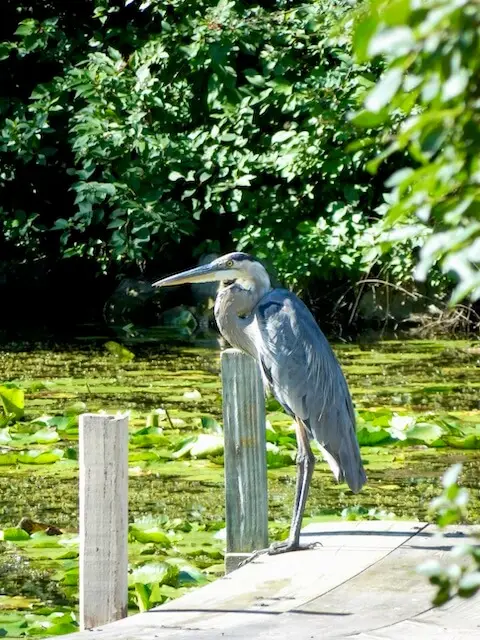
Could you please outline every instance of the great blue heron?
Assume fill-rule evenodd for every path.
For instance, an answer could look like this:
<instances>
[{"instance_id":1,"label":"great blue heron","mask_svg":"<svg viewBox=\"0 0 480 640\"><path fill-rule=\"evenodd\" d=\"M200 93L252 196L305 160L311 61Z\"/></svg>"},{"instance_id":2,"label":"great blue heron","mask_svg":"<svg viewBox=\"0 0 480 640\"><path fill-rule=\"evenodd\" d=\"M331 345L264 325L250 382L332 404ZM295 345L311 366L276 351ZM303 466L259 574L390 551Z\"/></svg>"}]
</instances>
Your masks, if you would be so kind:
<instances>
[{"instance_id":1,"label":"great blue heron","mask_svg":"<svg viewBox=\"0 0 480 640\"><path fill-rule=\"evenodd\" d=\"M298 450L296 487L293 516L288 540L270 545L269 554L276 554L298 549L302 519L315 462L309 440L316 439L337 481L345 481L353 492L359 492L366 480L355 429L355 419L352 401L344 375L329 344L309 310L297 296L285 289L272 289L267 271L260 262L245 253L233 252L218 258L209 263L155 282L154 286L171 286L186 283L198 283L216 281L223 283L216 297L214 313L221 334L229 343L256 358L259 363L265 385L295 421Z\"/></svg>"}]
</instances>

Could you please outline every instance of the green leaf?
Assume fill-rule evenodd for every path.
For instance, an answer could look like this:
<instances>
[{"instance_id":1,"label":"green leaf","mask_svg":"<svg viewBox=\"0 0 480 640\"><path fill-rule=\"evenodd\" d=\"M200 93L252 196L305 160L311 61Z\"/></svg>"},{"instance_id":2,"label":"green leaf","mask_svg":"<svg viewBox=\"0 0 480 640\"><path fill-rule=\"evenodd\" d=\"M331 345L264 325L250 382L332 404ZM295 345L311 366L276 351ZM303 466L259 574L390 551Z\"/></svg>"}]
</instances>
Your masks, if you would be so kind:
<instances>
[{"instance_id":1,"label":"green leaf","mask_svg":"<svg viewBox=\"0 0 480 640\"><path fill-rule=\"evenodd\" d=\"M12 441L12 437L8 428L8 427L4 428L0 428L0 446L6 444L10 443Z\"/></svg>"},{"instance_id":2,"label":"green leaf","mask_svg":"<svg viewBox=\"0 0 480 640\"><path fill-rule=\"evenodd\" d=\"M153 604L150 599L150 593L151 591L147 585L140 583L135 583L134 586L135 594L137 602L140 612L145 612L152 608Z\"/></svg>"},{"instance_id":3,"label":"green leaf","mask_svg":"<svg viewBox=\"0 0 480 640\"><path fill-rule=\"evenodd\" d=\"M442 100L445 102L457 97L465 91L468 85L470 74L466 69L460 69L450 76L447 81L442 84Z\"/></svg>"},{"instance_id":4,"label":"green leaf","mask_svg":"<svg viewBox=\"0 0 480 640\"><path fill-rule=\"evenodd\" d=\"M344 508L341 513L342 518L348 521L353 521L366 519L368 515L368 509L360 505L356 505Z\"/></svg>"},{"instance_id":5,"label":"green leaf","mask_svg":"<svg viewBox=\"0 0 480 640\"><path fill-rule=\"evenodd\" d=\"M368 46L368 53L369 57L374 57L378 55L385 54L393 56L402 56L411 51L415 45L415 38L412 31L408 26L403 25L384 29L374 35L370 40Z\"/></svg>"},{"instance_id":6,"label":"green leaf","mask_svg":"<svg viewBox=\"0 0 480 640\"><path fill-rule=\"evenodd\" d=\"M193 389L195 390L185 392L182 397L186 400L194 401L198 401L202 399L202 395L197 389Z\"/></svg>"},{"instance_id":7,"label":"green leaf","mask_svg":"<svg viewBox=\"0 0 480 640\"><path fill-rule=\"evenodd\" d=\"M142 83L146 81L150 76L150 65L147 63L142 65L137 69L136 74L136 75L138 82Z\"/></svg>"},{"instance_id":8,"label":"green leaf","mask_svg":"<svg viewBox=\"0 0 480 640\"><path fill-rule=\"evenodd\" d=\"M24 391L21 389L13 387L0 386L0 398L5 414L13 414L17 420L23 417L24 413Z\"/></svg>"},{"instance_id":9,"label":"green leaf","mask_svg":"<svg viewBox=\"0 0 480 640\"><path fill-rule=\"evenodd\" d=\"M79 567L75 567L65 572L63 577L61 580L62 585L67 586L74 586L74 587L78 586L79 580Z\"/></svg>"},{"instance_id":10,"label":"green leaf","mask_svg":"<svg viewBox=\"0 0 480 640\"><path fill-rule=\"evenodd\" d=\"M169 437L165 436L161 427L149 427L140 430L131 435L131 443L138 447L151 447L151 445L168 447L171 441Z\"/></svg>"},{"instance_id":11,"label":"green leaf","mask_svg":"<svg viewBox=\"0 0 480 640\"><path fill-rule=\"evenodd\" d=\"M367 426L363 426L357 430L357 436L360 446L372 446L391 440L391 436L388 430L381 427L378 427L366 425Z\"/></svg>"},{"instance_id":12,"label":"green leaf","mask_svg":"<svg viewBox=\"0 0 480 640\"><path fill-rule=\"evenodd\" d=\"M44 452L37 450L31 450L24 452L19 453L17 458L18 462L26 464L34 464L38 465L47 464L51 464L60 460L63 456L63 451L57 449L49 452Z\"/></svg>"},{"instance_id":13,"label":"green leaf","mask_svg":"<svg viewBox=\"0 0 480 640\"><path fill-rule=\"evenodd\" d=\"M442 428L439 425L431 423L417 423L415 425L407 429L405 433L408 440L422 442L430 446L443 446L442 436L443 432Z\"/></svg>"},{"instance_id":14,"label":"green leaf","mask_svg":"<svg viewBox=\"0 0 480 640\"><path fill-rule=\"evenodd\" d=\"M474 571L461 577L459 581L459 589L464 592L476 592L480 587L480 571Z\"/></svg>"},{"instance_id":15,"label":"green leaf","mask_svg":"<svg viewBox=\"0 0 480 640\"><path fill-rule=\"evenodd\" d=\"M274 144L283 142L295 136L296 135L296 131L292 130L283 130L276 132L272 137L272 143Z\"/></svg>"},{"instance_id":16,"label":"green leaf","mask_svg":"<svg viewBox=\"0 0 480 640\"><path fill-rule=\"evenodd\" d=\"M457 483L459 478L462 471L463 465L460 463L456 463L450 467L444 474L442 478L442 484L444 488L448 488Z\"/></svg>"},{"instance_id":17,"label":"green leaf","mask_svg":"<svg viewBox=\"0 0 480 640\"><path fill-rule=\"evenodd\" d=\"M17 462L18 457L16 453L12 452L1 452L0 450L0 466L15 465Z\"/></svg>"},{"instance_id":18,"label":"green leaf","mask_svg":"<svg viewBox=\"0 0 480 640\"><path fill-rule=\"evenodd\" d=\"M377 112L377 113L365 109L356 113L350 118L351 122L357 126L367 128L372 128L377 127L385 122L389 119L389 114L388 110L384 109Z\"/></svg>"},{"instance_id":19,"label":"green leaf","mask_svg":"<svg viewBox=\"0 0 480 640\"><path fill-rule=\"evenodd\" d=\"M55 429L43 429L45 430L40 430L36 432L30 436L29 441L32 443L44 444L48 444L56 442L60 440L60 436Z\"/></svg>"},{"instance_id":20,"label":"green leaf","mask_svg":"<svg viewBox=\"0 0 480 640\"><path fill-rule=\"evenodd\" d=\"M417 572L429 578L436 576L440 574L442 570L440 562L437 560L428 560L423 563L417 567Z\"/></svg>"},{"instance_id":21,"label":"green leaf","mask_svg":"<svg viewBox=\"0 0 480 640\"><path fill-rule=\"evenodd\" d=\"M179 573L179 569L174 565L164 562L157 562L142 565L135 568L130 572L128 579L129 585L133 586L139 584L150 586L157 584L170 584L175 583Z\"/></svg>"},{"instance_id":22,"label":"green leaf","mask_svg":"<svg viewBox=\"0 0 480 640\"><path fill-rule=\"evenodd\" d=\"M172 458L176 459L188 456L195 458L204 458L210 456L214 456L223 453L224 444L222 436L213 434L201 434L184 439L180 444L180 448L172 456Z\"/></svg>"},{"instance_id":23,"label":"green leaf","mask_svg":"<svg viewBox=\"0 0 480 640\"><path fill-rule=\"evenodd\" d=\"M289 451L283 450L279 448L274 446L274 448L270 447L267 447L266 457L267 463L267 467L272 469L286 467L295 464L295 460L296 456L294 451Z\"/></svg>"},{"instance_id":24,"label":"green leaf","mask_svg":"<svg viewBox=\"0 0 480 640\"><path fill-rule=\"evenodd\" d=\"M235 185L236 187L240 186L245 187L251 186L251 180L256 178L255 177L257 176L250 174L246 174L242 176L241 176L235 181Z\"/></svg>"},{"instance_id":25,"label":"green leaf","mask_svg":"<svg viewBox=\"0 0 480 640\"><path fill-rule=\"evenodd\" d=\"M8 59L12 50L12 46L8 43L0 43L0 61L2 61Z\"/></svg>"},{"instance_id":26,"label":"green leaf","mask_svg":"<svg viewBox=\"0 0 480 640\"><path fill-rule=\"evenodd\" d=\"M204 573L197 568L193 566L188 564L182 563L179 567L178 581L179 585L200 585L208 582L208 580Z\"/></svg>"},{"instance_id":27,"label":"green leaf","mask_svg":"<svg viewBox=\"0 0 480 640\"><path fill-rule=\"evenodd\" d=\"M57 219L52 227L52 230L63 230L68 229L70 225L69 221L63 218L58 218L60 219Z\"/></svg>"},{"instance_id":28,"label":"green leaf","mask_svg":"<svg viewBox=\"0 0 480 640\"><path fill-rule=\"evenodd\" d=\"M3 530L2 534L0 534L0 539L7 541L22 541L31 539L29 535L24 529L15 527L10 527L12 528L7 528Z\"/></svg>"},{"instance_id":29,"label":"green leaf","mask_svg":"<svg viewBox=\"0 0 480 640\"><path fill-rule=\"evenodd\" d=\"M220 436L223 432L222 426L213 418L209 416L200 416L201 427L205 430L214 433Z\"/></svg>"},{"instance_id":30,"label":"green leaf","mask_svg":"<svg viewBox=\"0 0 480 640\"><path fill-rule=\"evenodd\" d=\"M369 43L378 26L378 18L374 15L370 15L362 20L356 27L353 38L353 46L358 62L365 62L368 58L368 49Z\"/></svg>"},{"instance_id":31,"label":"green leaf","mask_svg":"<svg viewBox=\"0 0 480 640\"><path fill-rule=\"evenodd\" d=\"M81 401L77 401L65 407L64 412L65 416L69 417L73 416L77 416L83 413L87 412L87 407L86 403Z\"/></svg>"},{"instance_id":32,"label":"green leaf","mask_svg":"<svg viewBox=\"0 0 480 640\"><path fill-rule=\"evenodd\" d=\"M390 103L401 85L403 77L403 70L398 67L394 67L385 72L376 85L374 89L370 92L365 101L365 106L368 111L374 113L379 113L384 107Z\"/></svg>"},{"instance_id":33,"label":"green leaf","mask_svg":"<svg viewBox=\"0 0 480 640\"><path fill-rule=\"evenodd\" d=\"M14 33L20 36L27 36L31 35L36 31L37 27L37 21L33 19L27 19L20 22L18 27Z\"/></svg>"},{"instance_id":34,"label":"green leaf","mask_svg":"<svg viewBox=\"0 0 480 640\"><path fill-rule=\"evenodd\" d=\"M170 547L172 543L168 535L157 526L149 527L142 527L138 524L134 524L129 526L129 532L132 537L142 543L154 543L159 544L164 548Z\"/></svg>"},{"instance_id":35,"label":"green leaf","mask_svg":"<svg viewBox=\"0 0 480 640\"><path fill-rule=\"evenodd\" d=\"M108 341L104 346L109 353L116 357L119 361L124 362L129 362L135 358L135 356L130 350L116 342L112 341Z\"/></svg>"},{"instance_id":36,"label":"green leaf","mask_svg":"<svg viewBox=\"0 0 480 640\"><path fill-rule=\"evenodd\" d=\"M168 176L168 178L170 181L174 181L174 182L184 178L184 176L180 173L177 171L171 171Z\"/></svg>"}]
</instances>

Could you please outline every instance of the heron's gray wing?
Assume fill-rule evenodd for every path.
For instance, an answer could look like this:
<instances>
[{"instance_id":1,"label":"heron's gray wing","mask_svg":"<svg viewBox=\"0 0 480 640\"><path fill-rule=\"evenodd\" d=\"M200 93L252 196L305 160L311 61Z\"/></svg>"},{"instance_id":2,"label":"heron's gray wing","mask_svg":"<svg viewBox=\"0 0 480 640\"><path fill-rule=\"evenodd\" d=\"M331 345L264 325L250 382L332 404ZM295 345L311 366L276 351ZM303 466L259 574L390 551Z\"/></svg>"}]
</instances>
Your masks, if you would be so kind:
<instances>
[{"instance_id":1,"label":"heron's gray wing","mask_svg":"<svg viewBox=\"0 0 480 640\"><path fill-rule=\"evenodd\" d=\"M256 323L252 327L256 334L255 339L260 365L275 397L289 413L302 420L313 438L319 443L337 479L345 479L353 491L359 491L366 479L361 460L355 429L355 419L353 405L345 378L338 362L329 344L309 310L300 299L287 290L275 289L262 298L255 310Z\"/></svg>"}]
</instances>

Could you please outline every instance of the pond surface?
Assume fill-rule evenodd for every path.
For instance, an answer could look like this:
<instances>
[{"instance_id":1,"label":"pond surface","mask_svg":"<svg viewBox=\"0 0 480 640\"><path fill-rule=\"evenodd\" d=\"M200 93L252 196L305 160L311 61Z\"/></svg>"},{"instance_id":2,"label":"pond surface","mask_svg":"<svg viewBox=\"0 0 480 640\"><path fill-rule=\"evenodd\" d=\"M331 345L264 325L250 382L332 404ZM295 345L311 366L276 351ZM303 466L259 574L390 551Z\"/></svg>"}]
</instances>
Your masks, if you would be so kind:
<instances>
[{"instance_id":1,"label":"pond surface","mask_svg":"<svg viewBox=\"0 0 480 640\"><path fill-rule=\"evenodd\" d=\"M164 435L173 439L202 431L198 416L210 416L221 422L221 386L219 376L219 351L209 348L187 347L134 347L135 359L122 364L101 346L6 351L0 352L0 381L19 381L27 390L25 402L26 419L33 419L42 414L60 414L74 402L83 401L88 411L130 411L130 426L132 431L145 426L146 416L161 406L167 410L174 424L163 422ZM480 344L472 341L388 341L361 345L337 344L335 350L347 376L357 409L385 409L412 414L443 414L480 423ZM477 452L445 448L429 449L423 446L401 448L383 446L362 448L370 482L358 497L334 482L324 462L320 463L315 474L307 512L313 516L325 510L337 510L355 503L389 510L400 516L424 518L429 497L435 493L435 479L446 466L457 460L465 461L464 483L468 486L475 475L480 458ZM166 462L161 458L159 462L144 465L141 474L131 477L131 516L156 513L183 518L189 510L200 507L214 520L223 519L222 468L204 461ZM75 528L77 524L77 470L68 460L51 466L23 465L0 467L0 526L13 525L22 517L53 520L55 525ZM293 501L294 466L270 471L271 518L288 518ZM183 395L194 390L200 391L200 399L188 399Z\"/></svg>"},{"instance_id":2,"label":"pond surface","mask_svg":"<svg viewBox=\"0 0 480 640\"><path fill-rule=\"evenodd\" d=\"M0 384L15 383L25 391L25 417L9 430L19 439L10 443L0 438L0 529L17 525L22 517L57 527L68 533L78 530L78 467L75 458L78 437L76 425L42 427L53 444L42 441L29 445L44 452L61 451L61 457L49 464L28 464L29 457L12 460L23 440L35 443L31 421L43 416L59 416L76 411L130 412L130 521L149 517L202 523L202 531L218 529L224 520L223 473L221 451L199 460L171 454L189 436L201 433L221 420L221 391L218 349L193 346L131 346L134 358L123 363L103 346L38 346L13 345L0 351ZM359 495L352 494L344 485L337 485L324 461L317 465L306 510L306 518L341 517L342 509L359 506L380 516L386 513L402 518L427 519L430 499L439 493L439 476L450 464L460 461L464 464L462 483L471 493L469 520L477 523L480 511L479 480L480 466L480 343L475 341L386 341L372 344L339 344L333 345L346 374L361 422L367 421L366 435L380 428L368 426L397 415L424 423L452 424L453 435L464 426L471 439L456 439L458 447L443 446L438 438L430 447L421 440L384 441L378 446L361 446L369 482ZM287 448L287 465L269 469L269 507L273 533L284 537L291 514L295 478L294 453ZM16 587L19 595L24 595L24 566L8 580L10 597ZM39 595L42 601L53 597L46 572ZM273 426L285 424L275 406L271 406ZM0 546L0 594L6 590L2 582L2 550ZM75 590L62 595L75 599ZM0 628L2 604L0 595ZM49 570L45 561L42 570Z\"/></svg>"}]
</instances>

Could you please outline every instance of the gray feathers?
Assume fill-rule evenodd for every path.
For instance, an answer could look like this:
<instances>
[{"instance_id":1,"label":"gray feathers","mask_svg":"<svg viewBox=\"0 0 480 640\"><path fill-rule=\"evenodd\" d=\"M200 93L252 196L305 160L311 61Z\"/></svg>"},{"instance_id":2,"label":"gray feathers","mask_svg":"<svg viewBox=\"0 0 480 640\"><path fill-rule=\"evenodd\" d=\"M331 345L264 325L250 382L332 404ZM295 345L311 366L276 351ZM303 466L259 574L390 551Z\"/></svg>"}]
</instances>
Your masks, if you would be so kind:
<instances>
[{"instance_id":1,"label":"gray feathers","mask_svg":"<svg viewBox=\"0 0 480 640\"><path fill-rule=\"evenodd\" d=\"M355 430L355 419L352 401L343 372L328 342L308 309L301 300L287 290L275 289L264 295L253 311L253 320L246 329L257 349L258 357L265 380L271 388L275 397L290 414L300 419L308 430L309 436L318 442L337 480L345 480L352 491L359 492L366 480Z\"/></svg>"}]
</instances>

